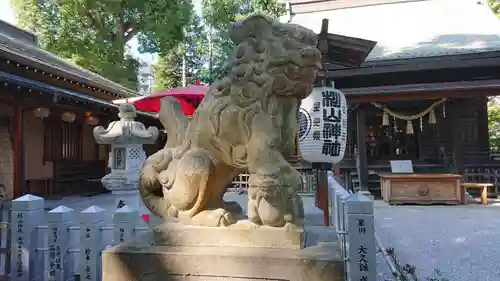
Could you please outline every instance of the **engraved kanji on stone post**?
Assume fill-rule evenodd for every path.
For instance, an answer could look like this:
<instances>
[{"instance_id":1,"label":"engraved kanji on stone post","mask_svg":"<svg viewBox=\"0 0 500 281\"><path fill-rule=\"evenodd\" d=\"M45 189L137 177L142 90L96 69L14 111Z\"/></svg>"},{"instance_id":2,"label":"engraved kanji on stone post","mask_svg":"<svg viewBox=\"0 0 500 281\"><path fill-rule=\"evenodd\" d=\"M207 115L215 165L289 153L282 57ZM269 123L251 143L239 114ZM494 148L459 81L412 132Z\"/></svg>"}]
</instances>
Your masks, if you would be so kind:
<instances>
[{"instance_id":1,"label":"engraved kanji on stone post","mask_svg":"<svg viewBox=\"0 0 500 281\"><path fill-rule=\"evenodd\" d=\"M347 198L345 202L346 206L345 210L347 219L348 258L347 269L352 281L376 281L376 252L374 228L373 200L358 192Z\"/></svg>"}]
</instances>

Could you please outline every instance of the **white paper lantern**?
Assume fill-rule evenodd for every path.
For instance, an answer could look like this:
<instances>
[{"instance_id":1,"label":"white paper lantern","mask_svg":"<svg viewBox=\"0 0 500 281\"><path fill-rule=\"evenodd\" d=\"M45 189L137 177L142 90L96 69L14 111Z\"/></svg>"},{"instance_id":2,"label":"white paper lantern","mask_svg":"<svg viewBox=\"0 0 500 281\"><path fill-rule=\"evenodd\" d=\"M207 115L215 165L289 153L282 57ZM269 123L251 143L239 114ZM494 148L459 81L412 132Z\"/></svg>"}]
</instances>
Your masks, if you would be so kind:
<instances>
[{"instance_id":1,"label":"white paper lantern","mask_svg":"<svg viewBox=\"0 0 500 281\"><path fill-rule=\"evenodd\" d=\"M33 111L34 116L39 119L47 118L50 114L50 110L46 108L41 107L39 108L35 108Z\"/></svg>"},{"instance_id":2,"label":"white paper lantern","mask_svg":"<svg viewBox=\"0 0 500 281\"><path fill-rule=\"evenodd\" d=\"M70 123L74 122L74 121L76 118L76 114L72 112L66 111L68 112L63 112L61 115L61 119L65 122Z\"/></svg>"},{"instance_id":3,"label":"white paper lantern","mask_svg":"<svg viewBox=\"0 0 500 281\"><path fill-rule=\"evenodd\" d=\"M87 125L91 126L95 126L99 124L99 119L97 117L90 115L92 116L89 116L85 117L85 118Z\"/></svg>"},{"instance_id":4,"label":"white paper lantern","mask_svg":"<svg viewBox=\"0 0 500 281\"><path fill-rule=\"evenodd\" d=\"M345 96L342 92L332 87L316 87L308 98L302 100L301 106L299 112L299 126L300 124L299 137L300 151L303 159L312 163L330 163L335 164L340 162L343 158L346 146L347 134L347 104Z\"/></svg>"}]
</instances>

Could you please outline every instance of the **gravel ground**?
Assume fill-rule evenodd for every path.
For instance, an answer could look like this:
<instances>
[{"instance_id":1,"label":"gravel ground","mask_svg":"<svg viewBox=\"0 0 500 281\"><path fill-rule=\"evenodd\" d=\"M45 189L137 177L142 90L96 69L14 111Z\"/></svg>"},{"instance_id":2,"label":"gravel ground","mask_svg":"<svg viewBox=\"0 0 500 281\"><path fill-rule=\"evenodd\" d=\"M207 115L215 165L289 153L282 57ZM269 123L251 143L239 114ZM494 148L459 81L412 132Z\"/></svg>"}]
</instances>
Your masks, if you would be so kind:
<instances>
[{"instance_id":1,"label":"gravel ground","mask_svg":"<svg viewBox=\"0 0 500 281\"><path fill-rule=\"evenodd\" d=\"M420 280L424 280L431 275L435 269L439 269L449 281L500 281L500 204L486 205L474 204L470 205L448 206L390 206L378 200L375 205L376 223L376 231L381 241L385 247L393 247L401 264L411 263L417 267L417 275Z\"/></svg>"}]
</instances>

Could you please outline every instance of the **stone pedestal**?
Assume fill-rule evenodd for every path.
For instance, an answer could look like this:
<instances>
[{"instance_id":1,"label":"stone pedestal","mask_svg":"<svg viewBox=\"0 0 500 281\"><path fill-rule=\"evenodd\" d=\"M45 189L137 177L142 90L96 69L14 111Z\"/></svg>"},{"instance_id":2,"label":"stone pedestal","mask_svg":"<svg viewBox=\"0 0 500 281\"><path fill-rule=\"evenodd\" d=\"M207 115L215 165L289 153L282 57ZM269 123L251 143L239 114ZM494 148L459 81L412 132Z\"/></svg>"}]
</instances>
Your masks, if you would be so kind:
<instances>
[{"instance_id":1,"label":"stone pedestal","mask_svg":"<svg viewBox=\"0 0 500 281\"><path fill-rule=\"evenodd\" d=\"M303 229L292 226L289 227L279 228L264 226L257 226L254 224L243 220L234 225L226 227L206 227L185 225L176 223L165 223L153 229L153 243L157 245L184 246L206 246L217 247L221 246L238 247L280 248L285 249L300 249L304 247L306 242L306 234Z\"/></svg>"},{"instance_id":2,"label":"stone pedestal","mask_svg":"<svg viewBox=\"0 0 500 281\"><path fill-rule=\"evenodd\" d=\"M112 191L112 195L116 198L115 201L115 206L122 205L126 205L135 210L138 210L140 214L144 208L145 208L141 198L137 189L133 190L120 190Z\"/></svg>"},{"instance_id":3,"label":"stone pedestal","mask_svg":"<svg viewBox=\"0 0 500 281\"><path fill-rule=\"evenodd\" d=\"M164 224L151 233L137 237L132 241L106 250L103 254L103 281L165 281L169 280L196 281L224 280L245 281L253 280L322 281L341 281L344 277L344 267L336 234L329 229L321 228L304 232L297 229L290 230L265 228L253 229L243 226L220 228L199 227L170 224Z\"/></svg>"}]
</instances>

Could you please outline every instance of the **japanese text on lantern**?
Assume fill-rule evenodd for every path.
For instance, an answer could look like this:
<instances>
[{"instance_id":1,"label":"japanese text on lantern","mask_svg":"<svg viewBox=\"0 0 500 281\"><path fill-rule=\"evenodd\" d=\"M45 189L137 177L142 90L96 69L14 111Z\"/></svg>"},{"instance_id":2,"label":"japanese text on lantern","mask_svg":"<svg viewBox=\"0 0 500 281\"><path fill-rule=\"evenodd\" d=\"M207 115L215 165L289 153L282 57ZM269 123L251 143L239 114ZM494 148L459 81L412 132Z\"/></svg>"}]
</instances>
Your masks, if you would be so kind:
<instances>
[{"instance_id":1,"label":"japanese text on lantern","mask_svg":"<svg viewBox=\"0 0 500 281\"><path fill-rule=\"evenodd\" d=\"M360 245L357 249L358 258L358 262L359 270L361 274L360 279L360 281L368 281L368 277L369 265L367 259L367 257L368 253L367 248L362 245ZM366 230L365 223L364 219L358 219L357 222L358 229L358 233L363 235L366 234Z\"/></svg>"},{"instance_id":2,"label":"japanese text on lantern","mask_svg":"<svg viewBox=\"0 0 500 281\"><path fill-rule=\"evenodd\" d=\"M322 140L323 138L322 151L323 155L335 156L339 156L341 151L341 143L339 139L342 135L342 125L341 98L340 94L336 91L322 91L322 98L323 118L322 116L323 125ZM312 109L315 110L316 108L316 103ZM313 134L313 140L314 138L314 132Z\"/></svg>"},{"instance_id":3,"label":"japanese text on lantern","mask_svg":"<svg viewBox=\"0 0 500 281\"><path fill-rule=\"evenodd\" d=\"M16 222L17 226L17 232L19 236L17 238L17 242L16 263L16 273L19 278L23 276L23 257L24 237L22 237L22 236L24 232L24 217L22 213L18 213Z\"/></svg>"},{"instance_id":4,"label":"japanese text on lantern","mask_svg":"<svg viewBox=\"0 0 500 281\"><path fill-rule=\"evenodd\" d=\"M56 270L61 270L61 250L59 245L57 245L57 244L59 240L58 228L57 227L53 227L52 229L51 227L51 235L49 251L49 276L51 280L55 280L56 272Z\"/></svg>"}]
</instances>

